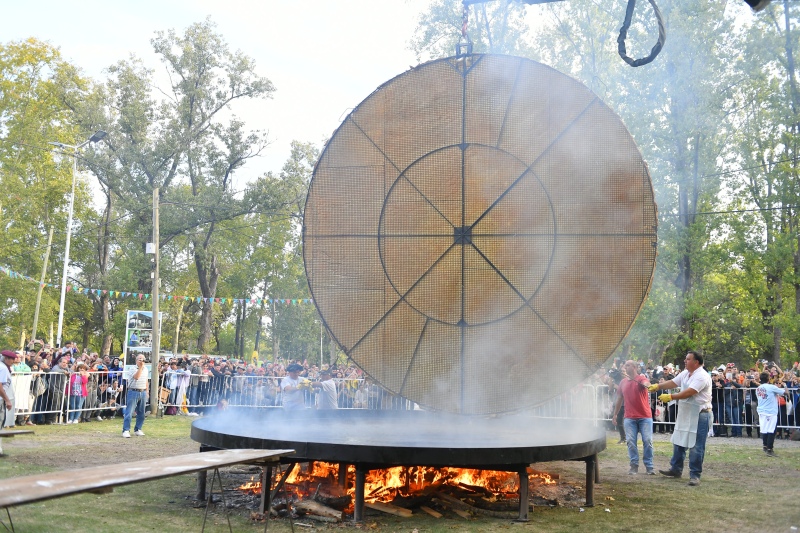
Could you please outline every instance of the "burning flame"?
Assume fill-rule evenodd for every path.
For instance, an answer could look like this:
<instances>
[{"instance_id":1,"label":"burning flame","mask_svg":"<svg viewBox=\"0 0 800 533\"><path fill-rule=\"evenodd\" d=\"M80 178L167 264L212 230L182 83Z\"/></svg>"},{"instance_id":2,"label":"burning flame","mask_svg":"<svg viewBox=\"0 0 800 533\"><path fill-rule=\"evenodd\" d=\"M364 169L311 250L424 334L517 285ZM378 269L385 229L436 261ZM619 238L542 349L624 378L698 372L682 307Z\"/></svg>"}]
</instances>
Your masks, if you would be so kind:
<instances>
[{"instance_id":1,"label":"burning flame","mask_svg":"<svg viewBox=\"0 0 800 533\"><path fill-rule=\"evenodd\" d=\"M421 467L394 467L389 469L372 470L367 473L365 484L365 501L369 503L378 502L390 502L397 497L407 497L431 487L450 485L485 493L496 498L516 498L519 488L516 473L472 469ZM308 463L308 469L295 468L286 481L287 488L302 497L312 493L320 483L326 482L330 486L338 486L337 479L339 468L337 464L321 462ZM528 469L530 479L537 479L539 483L549 485L557 483L556 479L546 473ZM261 494L261 482L252 480L240 486L239 490L254 494ZM355 475L355 466L348 465L348 479L353 479ZM354 483L349 483L346 493L354 497Z\"/></svg>"}]
</instances>

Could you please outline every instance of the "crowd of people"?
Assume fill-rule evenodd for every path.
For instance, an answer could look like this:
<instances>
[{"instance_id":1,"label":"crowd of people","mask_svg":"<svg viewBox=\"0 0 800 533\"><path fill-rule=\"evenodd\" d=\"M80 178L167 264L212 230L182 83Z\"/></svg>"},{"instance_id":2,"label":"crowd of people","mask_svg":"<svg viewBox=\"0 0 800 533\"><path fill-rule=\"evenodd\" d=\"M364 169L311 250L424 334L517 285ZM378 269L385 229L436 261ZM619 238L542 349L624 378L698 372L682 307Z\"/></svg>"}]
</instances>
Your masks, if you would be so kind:
<instances>
[{"instance_id":1,"label":"crowd of people","mask_svg":"<svg viewBox=\"0 0 800 533\"><path fill-rule=\"evenodd\" d=\"M390 393L369 379L354 364L321 366L305 361L278 360L263 362L206 355L193 356L185 354L162 360L158 366L159 399L167 414L201 415L221 406L279 407L288 405L306 408L410 409L414 404ZM69 424L120 417L127 402L124 360L120 357L102 356L87 350L79 351L74 342L68 342L61 348L54 348L38 340L25 352L14 352L8 367L10 375L16 375L15 387L7 387L12 403L5 418L5 427L62 422ZM800 400L800 366L797 362L786 372L773 362L760 361L743 371L731 362L703 369L710 375L712 385L709 435L719 437L760 437L757 389L762 383L762 374L766 374L768 383L784 388L788 393L777 398L776 438L789 437L789 429L797 426ZM612 422L620 432L620 443L628 442L621 391L624 380L635 374L650 384L668 384L682 372L678 365L648 365L640 361L624 362L616 358L609 367L599 370L588 383L596 390L598 404L604 406L599 416ZM647 393L648 406L654 433L673 433L678 417L678 399L663 401L655 393ZM639 423L635 433L644 432Z\"/></svg>"},{"instance_id":2,"label":"crowd of people","mask_svg":"<svg viewBox=\"0 0 800 533\"><path fill-rule=\"evenodd\" d=\"M257 362L207 355L191 356L185 354L160 361L158 368L159 399L167 415L180 414L195 415L204 414L221 406L283 407L288 399L305 408L401 408L402 399L390 394L364 376L362 371L352 364L321 366L304 361L284 361ZM11 396L11 405L7 410L5 428L20 425L53 424L61 421L70 424L121 417L128 400L129 377L125 375L124 361L122 357L100 356L96 352L80 351L72 341L57 349L41 342L25 352L9 351L8 370L15 386L5 387ZM138 353L129 364L129 368L146 358ZM287 390L294 377L296 389ZM149 401L149 394L143 394L144 402Z\"/></svg>"}]
</instances>

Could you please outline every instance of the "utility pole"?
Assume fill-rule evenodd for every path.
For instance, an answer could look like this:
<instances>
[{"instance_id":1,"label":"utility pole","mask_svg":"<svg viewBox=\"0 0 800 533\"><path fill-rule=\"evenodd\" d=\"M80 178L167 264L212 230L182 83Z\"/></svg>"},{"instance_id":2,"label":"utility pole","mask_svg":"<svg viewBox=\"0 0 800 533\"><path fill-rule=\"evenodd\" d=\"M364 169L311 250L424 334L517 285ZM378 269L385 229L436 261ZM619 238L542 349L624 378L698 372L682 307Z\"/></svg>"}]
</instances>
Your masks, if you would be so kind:
<instances>
[{"instance_id":1,"label":"utility pole","mask_svg":"<svg viewBox=\"0 0 800 533\"><path fill-rule=\"evenodd\" d=\"M38 322L40 306L44 283L50 255L53 233L53 227L51 224L49 231L48 241L39 285L37 292L37 297L35 309L35 314L33 322L33 327L31 337L31 341L35 341L37 333Z\"/></svg>"},{"instance_id":2,"label":"utility pole","mask_svg":"<svg viewBox=\"0 0 800 533\"><path fill-rule=\"evenodd\" d=\"M159 187L153 188L153 238L154 268L152 277L153 281L151 294L152 300L152 325L153 325L152 336L150 401L151 409L151 415L156 415L159 403L159 377L158 368L160 356L160 331L159 308L159 284L160 280L159 273L160 256L159 245Z\"/></svg>"},{"instance_id":3,"label":"utility pole","mask_svg":"<svg viewBox=\"0 0 800 533\"><path fill-rule=\"evenodd\" d=\"M89 144L98 142L107 136L106 132L102 130L98 130L88 139L77 145L69 145L58 142L53 142L47 143L62 149L71 149L71 155L73 159L72 172L72 185L69 204L64 257L64 263L61 287L61 291L59 311L58 328L56 342L57 347L62 347L62 336L65 307L66 288L68 271L74 204L77 173L77 162L80 149Z\"/></svg>"}]
</instances>

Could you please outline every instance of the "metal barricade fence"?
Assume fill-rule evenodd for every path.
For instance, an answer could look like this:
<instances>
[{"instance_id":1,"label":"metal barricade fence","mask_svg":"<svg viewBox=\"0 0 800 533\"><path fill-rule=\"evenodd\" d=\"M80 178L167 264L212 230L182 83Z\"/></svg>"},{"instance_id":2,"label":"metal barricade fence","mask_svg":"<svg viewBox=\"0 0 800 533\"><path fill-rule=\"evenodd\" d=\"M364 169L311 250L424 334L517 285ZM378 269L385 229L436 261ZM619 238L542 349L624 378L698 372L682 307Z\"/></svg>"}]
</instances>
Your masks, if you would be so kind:
<instances>
[{"instance_id":1,"label":"metal barricade fence","mask_svg":"<svg viewBox=\"0 0 800 533\"><path fill-rule=\"evenodd\" d=\"M70 418L82 420L120 416L125 405L125 390L121 371L89 372L86 397L83 402L70 402L69 374L54 372L15 373L12 377L12 389L14 394L15 416L36 423L59 423ZM176 413L206 414L223 400L232 407L277 408L282 406L281 382L285 378L260 375L185 375L176 381L163 373L156 383L163 393L162 408L173 407ZM610 430L616 393L608 385L584 383L532 409L536 417L592 420L596 424L607 424ZM713 433L718 436L759 435L755 388L712 389ZM364 379L335 378L339 409L410 410L417 408L416 404ZM777 427L778 432L800 429L800 389L791 389L790 398L780 408ZM672 431L677 410L676 402L661 406L656 398L665 391L649 394L653 411L655 432ZM315 388L304 391L306 408L314 408L319 394ZM656 407L662 407L663 418L657 415ZM8 417L7 425L13 425L15 417Z\"/></svg>"},{"instance_id":2,"label":"metal barricade fence","mask_svg":"<svg viewBox=\"0 0 800 533\"><path fill-rule=\"evenodd\" d=\"M121 379L121 372L90 372L86 386L86 396L80 395L83 399L81 402L71 399L72 395L69 380L75 374L56 372L15 373L12 377L12 386L14 395L15 418L28 420L34 424L59 423L70 419L70 415L84 421L102 415L99 413L114 414L120 411L122 406L115 405ZM106 383L101 388L100 383Z\"/></svg>"},{"instance_id":3,"label":"metal barricade fence","mask_svg":"<svg viewBox=\"0 0 800 533\"><path fill-rule=\"evenodd\" d=\"M276 408L282 407L282 382L284 378L259 375L227 375L223 376L203 375L191 375L189 379L182 384L170 381L168 376L162 375L159 381L159 385L167 398L163 403L166 408L174 407L175 414L205 413L219 405L222 400L230 407ZM415 408L415 404L363 379L335 378L337 401L339 409L408 410ZM304 391L304 401L307 408L316 408L319 392L312 388Z\"/></svg>"}]
</instances>

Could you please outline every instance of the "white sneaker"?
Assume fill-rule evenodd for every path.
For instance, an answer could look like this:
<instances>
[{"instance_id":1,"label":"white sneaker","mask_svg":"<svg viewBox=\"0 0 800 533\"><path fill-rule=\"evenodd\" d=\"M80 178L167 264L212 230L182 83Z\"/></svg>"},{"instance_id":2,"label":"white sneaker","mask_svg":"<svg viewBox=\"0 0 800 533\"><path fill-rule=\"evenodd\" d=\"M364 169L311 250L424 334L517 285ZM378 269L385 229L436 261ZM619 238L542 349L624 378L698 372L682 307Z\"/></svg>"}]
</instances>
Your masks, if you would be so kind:
<instances>
[{"instance_id":1,"label":"white sneaker","mask_svg":"<svg viewBox=\"0 0 800 533\"><path fill-rule=\"evenodd\" d=\"M128 431L123 431L122 433L122 437L125 438L130 438L131 436L130 432Z\"/></svg>"},{"instance_id":2,"label":"white sneaker","mask_svg":"<svg viewBox=\"0 0 800 533\"><path fill-rule=\"evenodd\" d=\"M134 433L134 435L139 436L145 436L145 433L141 430L136 430Z\"/></svg>"},{"instance_id":3,"label":"white sneaker","mask_svg":"<svg viewBox=\"0 0 800 533\"><path fill-rule=\"evenodd\" d=\"M100 416L97 416L96 419L97 421L101 421L104 419Z\"/></svg>"}]
</instances>

